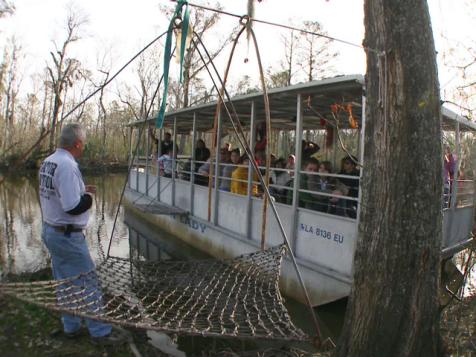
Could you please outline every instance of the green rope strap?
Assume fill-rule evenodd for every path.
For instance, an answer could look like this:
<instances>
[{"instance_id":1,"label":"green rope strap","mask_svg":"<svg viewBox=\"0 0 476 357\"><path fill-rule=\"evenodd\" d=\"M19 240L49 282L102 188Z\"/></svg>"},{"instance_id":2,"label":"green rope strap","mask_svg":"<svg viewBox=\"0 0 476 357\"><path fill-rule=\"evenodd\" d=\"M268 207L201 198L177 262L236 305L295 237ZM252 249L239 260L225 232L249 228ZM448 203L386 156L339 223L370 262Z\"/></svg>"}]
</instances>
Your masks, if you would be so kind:
<instances>
[{"instance_id":1,"label":"green rope strap","mask_svg":"<svg viewBox=\"0 0 476 357\"><path fill-rule=\"evenodd\" d=\"M163 125L166 107L167 103L167 99L169 79L169 70L171 58L172 37L175 20L182 17L182 9L185 4L185 10L181 24L182 30L180 49L180 84L183 80L183 64L189 27L189 22L190 14L187 0L179 0L172 18L169 25L165 46L164 63L164 90L160 108L156 121L156 127L162 129Z\"/></svg>"}]
</instances>

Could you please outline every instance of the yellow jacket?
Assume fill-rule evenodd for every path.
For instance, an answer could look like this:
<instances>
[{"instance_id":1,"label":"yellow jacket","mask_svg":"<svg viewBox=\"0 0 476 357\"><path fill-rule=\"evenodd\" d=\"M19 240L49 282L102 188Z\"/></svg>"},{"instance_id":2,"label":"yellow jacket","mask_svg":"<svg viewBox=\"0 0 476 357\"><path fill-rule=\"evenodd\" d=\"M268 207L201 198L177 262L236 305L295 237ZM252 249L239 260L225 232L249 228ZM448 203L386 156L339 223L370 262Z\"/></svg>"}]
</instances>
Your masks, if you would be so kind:
<instances>
[{"instance_id":1,"label":"yellow jacket","mask_svg":"<svg viewBox=\"0 0 476 357\"><path fill-rule=\"evenodd\" d=\"M232 172L230 190L230 192L237 194L243 195L247 195L248 168L244 167L238 167ZM252 191L252 195L257 195L258 191L257 185L253 183ZM253 175L253 180L257 180L256 174ZM238 180L243 180L243 182Z\"/></svg>"}]
</instances>

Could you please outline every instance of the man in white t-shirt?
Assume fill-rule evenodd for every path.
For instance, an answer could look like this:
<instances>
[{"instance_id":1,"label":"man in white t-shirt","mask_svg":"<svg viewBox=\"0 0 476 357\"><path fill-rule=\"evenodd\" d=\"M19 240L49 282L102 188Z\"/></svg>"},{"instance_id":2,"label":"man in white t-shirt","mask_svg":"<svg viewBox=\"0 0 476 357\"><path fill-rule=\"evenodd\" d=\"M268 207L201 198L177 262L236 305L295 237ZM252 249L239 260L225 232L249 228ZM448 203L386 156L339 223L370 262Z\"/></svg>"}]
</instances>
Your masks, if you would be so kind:
<instances>
[{"instance_id":1,"label":"man in white t-shirt","mask_svg":"<svg viewBox=\"0 0 476 357\"><path fill-rule=\"evenodd\" d=\"M40 201L43 219L43 227L42 238L51 256L53 275L56 280L69 278L95 269L84 235L84 230L88 222L90 210L96 190L95 186L85 186L76 161L83 153L85 142L85 134L79 124L69 124L64 127L61 133L58 149L43 162L39 172L39 186ZM111 325L87 319L85 321L93 342L99 344L117 344L125 341L124 336L112 329ZM69 337L75 337L81 334L81 318L63 313L62 320L65 334ZM101 293L99 289L93 296L94 300L93 308L101 304Z\"/></svg>"}]
</instances>

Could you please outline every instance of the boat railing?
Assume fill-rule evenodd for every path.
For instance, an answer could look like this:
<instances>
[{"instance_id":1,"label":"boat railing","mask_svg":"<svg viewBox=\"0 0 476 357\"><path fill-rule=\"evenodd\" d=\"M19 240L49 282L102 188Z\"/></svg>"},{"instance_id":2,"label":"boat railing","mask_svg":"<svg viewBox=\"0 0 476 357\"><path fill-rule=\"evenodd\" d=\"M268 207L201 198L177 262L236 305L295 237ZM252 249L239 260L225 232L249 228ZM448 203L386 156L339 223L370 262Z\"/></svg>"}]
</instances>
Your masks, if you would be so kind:
<instances>
[{"instance_id":1,"label":"boat railing","mask_svg":"<svg viewBox=\"0 0 476 357\"><path fill-rule=\"evenodd\" d=\"M299 170L300 186L297 190L297 203L296 207L335 215L339 215L356 218L355 212L359 203L359 199L356 195L344 194L339 189L339 182L344 181L359 180L359 176L314 172ZM454 208L462 208L474 205L475 193L475 184L473 180L460 179L455 181L451 180L445 187L443 195L443 209L448 209L452 207L452 201L455 201ZM210 161L191 160L190 156L179 156L175 161L175 180L191 181L193 177L193 183L202 186L208 186L209 176L212 176L212 187L214 187L215 179L215 169L206 174L198 169L206 164L210 164ZM285 174L290 178L285 184L280 184L270 181L269 190L276 202L287 205L292 205L294 198L294 171L284 168L270 168L270 177L276 177L278 173ZM134 167L137 172L157 175L158 167L156 158L152 156L148 157L143 155L135 158ZM259 198L263 196L263 190L255 175L253 175L250 184L257 189L252 191L252 195ZM244 184L248 183L247 179L232 178L219 174L219 188L224 182L233 180ZM223 173L225 167L249 167L245 165L238 165L230 163L219 163L219 172ZM326 178L325 190L319 185L320 178ZM313 185L302 185L306 181L313 181ZM260 171L265 174L265 166L259 166ZM163 176L163 171L158 173Z\"/></svg>"},{"instance_id":2,"label":"boat railing","mask_svg":"<svg viewBox=\"0 0 476 357\"><path fill-rule=\"evenodd\" d=\"M443 208L448 209L452 207L452 200L455 200L455 208L461 208L475 205L474 204L475 196L475 182L472 180L451 180L446 184L444 188L443 199ZM456 181L456 185L454 184Z\"/></svg>"},{"instance_id":3,"label":"boat railing","mask_svg":"<svg viewBox=\"0 0 476 357\"><path fill-rule=\"evenodd\" d=\"M300 187L298 191L299 198L298 207L333 215L344 216L352 219L356 219L359 202L358 194L359 180L359 176L330 173L313 172L302 170L299 171L300 177Z\"/></svg>"},{"instance_id":4,"label":"boat railing","mask_svg":"<svg viewBox=\"0 0 476 357\"><path fill-rule=\"evenodd\" d=\"M339 191L338 180L359 180L359 177L350 175L318 173L300 170L300 186L297 190L297 208L355 218L355 213L359 198ZM190 157L185 156L175 159L174 179L182 181L193 181L194 185L208 186L210 175L212 179L212 187L215 187L215 166L210 173L210 167L202 167L206 164L210 165L210 161L192 161ZM294 171L284 168L270 168L270 176L276 180L278 173L287 174L288 181L277 184L271 178L269 188L271 194L276 202L287 205L292 205L294 200ZM240 182L247 187L248 179L225 176L223 174L225 168L230 166L236 168L240 167L249 169L249 166L229 163L219 163L218 185L222 191L224 187L230 187L232 181ZM145 172L148 163L151 167L147 172L157 175L157 160L140 158L136 162L138 172ZM258 198L263 197L263 190L256 176L252 175L250 183L253 187L251 195ZM313 188L308 185L303 185L304 180L311 181L314 176L314 182L325 176L328 181L325 189ZM261 173L265 174L265 166L259 166ZM158 173L163 177L163 171ZM243 193L248 190L239 190ZM223 183L229 181L230 185Z\"/></svg>"}]
</instances>

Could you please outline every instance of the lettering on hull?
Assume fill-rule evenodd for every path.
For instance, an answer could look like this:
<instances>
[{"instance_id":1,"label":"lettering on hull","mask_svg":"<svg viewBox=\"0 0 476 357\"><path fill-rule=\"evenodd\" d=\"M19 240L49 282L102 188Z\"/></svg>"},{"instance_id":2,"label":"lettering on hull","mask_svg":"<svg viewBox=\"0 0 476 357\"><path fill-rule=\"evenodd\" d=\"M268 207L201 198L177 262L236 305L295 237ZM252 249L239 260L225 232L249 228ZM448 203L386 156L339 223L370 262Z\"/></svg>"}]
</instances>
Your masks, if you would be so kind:
<instances>
[{"instance_id":1,"label":"lettering on hull","mask_svg":"<svg viewBox=\"0 0 476 357\"><path fill-rule=\"evenodd\" d=\"M299 223L299 231L306 232L310 236L335 242L335 243L339 244L343 244L344 240L344 235L339 232L335 232L321 228L321 227L304 223Z\"/></svg>"},{"instance_id":2,"label":"lettering on hull","mask_svg":"<svg viewBox=\"0 0 476 357\"><path fill-rule=\"evenodd\" d=\"M173 217L181 223L186 225L195 230L203 234L206 230L207 228L206 224L198 222L198 221L194 219L187 216L180 215L180 216L173 215Z\"/></svg>"}]
</instances>

